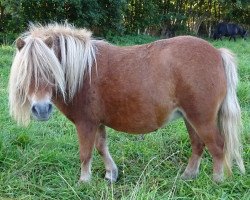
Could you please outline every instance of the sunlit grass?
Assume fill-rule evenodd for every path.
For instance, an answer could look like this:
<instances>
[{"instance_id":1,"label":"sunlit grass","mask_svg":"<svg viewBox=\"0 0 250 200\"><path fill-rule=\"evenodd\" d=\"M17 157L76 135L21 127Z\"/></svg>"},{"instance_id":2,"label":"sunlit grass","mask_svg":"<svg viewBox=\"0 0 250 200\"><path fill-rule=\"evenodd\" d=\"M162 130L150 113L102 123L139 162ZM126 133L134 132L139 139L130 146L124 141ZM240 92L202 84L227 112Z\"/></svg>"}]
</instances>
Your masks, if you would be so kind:
<instances>
[{"instance_id":1,"label":"sunlit grass","mask_svg":"<svg viewBox=\"0 0 250 200\"><path fill-rule=\"evenodd\" d=\"M44 123L32 122L30 126L26 128L19 127L9 118L7 93L8 77L14 48L7 46L0 47L0 171L0 198L35 199L152 199L249 199L250 193L250 109L250 42L239 40L235 42L221 41L212 42L215 47L225 47L230 49L238 56L240 83L238 93L242 109L243 127L244 160L246 167L246 175L242 176L237 168L233 168L234 176L227 179L224 183L217 185L211 180L212 164L210 155L206 152L202 161L199 178L193 181L184 181L179 178L184 169L191 151L188 135L183 122L179 120L151 134L146 135L143 141L137 136L127 134L108 129L110 151L119 168L119 178L116 184L110 185L103 179L105 171L103 163L99 155L95 151L92 166L93 177L90 184L77 184L79 176L79 154L77 137L74 126L56 110L51 121ZM128 36L121 38L114 38L113 42L122 45L138 44L155 40L155 38L145 37L146 38Z\"/></svg>"}]
</instances>

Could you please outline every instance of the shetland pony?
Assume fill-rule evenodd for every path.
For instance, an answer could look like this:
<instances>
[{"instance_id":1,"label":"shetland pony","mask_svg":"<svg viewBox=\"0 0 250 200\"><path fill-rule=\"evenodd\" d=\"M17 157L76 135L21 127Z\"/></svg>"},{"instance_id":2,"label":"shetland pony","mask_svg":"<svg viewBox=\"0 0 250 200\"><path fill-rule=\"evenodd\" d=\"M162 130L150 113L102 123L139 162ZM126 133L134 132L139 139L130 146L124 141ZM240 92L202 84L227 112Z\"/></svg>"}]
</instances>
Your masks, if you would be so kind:
<instances>
[{"instance_id":1,"label":"shetland pony","mask_svg":"<svg viewBox=\"0 0 250 200\"><path fill-rule=\"evenodd\" d=\"M188 36L181 36L170 39L157 41L149 44L124 47L115 46L103 41L94 40L91 36L91 32L84 29L78 29L68 24L50 24L46 26L33 26L16 41L17 50L11 70L9 84L9 96L10 114L20 124L29 125L31 113L36 120L49 120L53 103L76 127L79 139L81 168L80 181L89 181L91 177L91 160L93 148L96 147L104 162L106 170L105 178L113 182L117 180L118 174L118 169L109 152L106 140L105 125L116 130L131 133L148 133L160 128L177 116L183 117L188 131L192 146L192 153L187 166L182 176L183 179L192 179L197 176L204 147L208 149L213 159L213 180L218 182L223 180L223 162L230 174L232 162L234 159L243 174L245 170L241 154L241 148L239 130L241 123L241 113L236 94L236 90L238 79L234 57L228 49L216 49L204 40Z\"/></svg>"}]
</instances>

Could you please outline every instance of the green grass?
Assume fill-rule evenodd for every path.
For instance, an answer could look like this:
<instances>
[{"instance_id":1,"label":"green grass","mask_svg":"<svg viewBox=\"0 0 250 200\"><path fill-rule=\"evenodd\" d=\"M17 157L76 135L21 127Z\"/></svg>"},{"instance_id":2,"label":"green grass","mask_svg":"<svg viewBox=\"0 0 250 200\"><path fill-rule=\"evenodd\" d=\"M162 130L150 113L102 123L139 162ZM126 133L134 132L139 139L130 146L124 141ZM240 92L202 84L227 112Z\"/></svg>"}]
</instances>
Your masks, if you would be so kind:
<instances>
[{"instance_id":1,"label":"green grass","mask_svg":"<svg viewBox=\"0 0 250 200\"><path fill-rule=\"evenodd\" d=\"M28 128L18 127L10 118L8 112L7 85L13 52L13 48L8 46L0 46L0 175L0 199L138 199L142 200L149 199L250 199L250 90L250 42L239 40L237 42L219 41L212 43L217 47L226 47L235 52L238 58L239 66L240 83L238 92L243 116L243 129L244 159L246 167L246 174L242 176L237 168L233 168L234 176L228 178L222 183L218 185L211 180L212 163L210 156L207 152L204 154L198 179L191 181L184 181L179 178L184 169L191 151L188 135L183 122L179 120L151 134L146 135L144 140L140 140L138 136L130 135L108 129L110 151L119 168L119 179L117 183L110 185L103 179L105 171L104 166L99 155L94 151L92 170L93 174L92 181L88 184L77 184L80 172L78 143L74 126L56 110L52 119L45 123L32 122ZM124 45L138 44L154 40L155 38L124 37L112 39L115 44Z\"/></svg>"}]
</instances>

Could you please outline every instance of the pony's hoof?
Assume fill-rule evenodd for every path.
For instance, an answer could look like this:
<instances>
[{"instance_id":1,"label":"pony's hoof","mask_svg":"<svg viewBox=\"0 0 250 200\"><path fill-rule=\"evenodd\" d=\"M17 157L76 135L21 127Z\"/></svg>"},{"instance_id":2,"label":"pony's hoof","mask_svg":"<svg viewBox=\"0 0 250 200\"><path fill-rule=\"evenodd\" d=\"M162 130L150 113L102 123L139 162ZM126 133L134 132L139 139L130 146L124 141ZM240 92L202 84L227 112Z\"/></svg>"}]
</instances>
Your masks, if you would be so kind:
<instances>
[{"instance_id":1,"label":"pony's hoof","mask_svg":"<svg viewBox=\"0 0 250 200\"><path fill-rule=\"evenodd\" d=\"M79 184L82 183L89 183L91 179L91 176L89 175L87 176L81 176L78 182Z\"/></svg>"},{"instance_id":2,"label":"pony's hoof","mask_svg":"<svg viewBox=\"0 0 250 200\"><path fill-rule=\"evenodd\" d=\"M106 181L107 179L109 183L113 183L117 181L118 175L118 170L117 169L110 171L106 171L105 177Z\"/></svg>"},{"instance_id":3,"label":"pony's hoof","mask_svg":"<svg viewBox=\"0 0 250 200\"><path fill-rule=\"evenodd\" d=\"M213 174L213 180L214 182L219 183L223 182L224 178L224 175L222 174Z\"/></svg>"},{"instance_id":4,"label":"pony's hoof","mask_svg":"<svg viewBox=\"0 0 250 200\"><path fill-rule=\"evenodd\" d=\"M198 174L197 173L185 172L181 175L181 179L186 180L192 180L197 178Z\"/></svg>"}]
</instances>

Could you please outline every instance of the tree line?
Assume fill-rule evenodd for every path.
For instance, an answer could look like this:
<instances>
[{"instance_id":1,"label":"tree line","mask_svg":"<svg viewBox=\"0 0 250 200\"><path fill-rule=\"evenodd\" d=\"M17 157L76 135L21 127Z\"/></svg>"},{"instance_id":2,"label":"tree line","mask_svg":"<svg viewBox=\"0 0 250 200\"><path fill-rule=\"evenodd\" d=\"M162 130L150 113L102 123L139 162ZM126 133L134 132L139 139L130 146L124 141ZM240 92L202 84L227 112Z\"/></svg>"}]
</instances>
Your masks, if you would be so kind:
<instances>
[{"instance_id":1,"label":"tree line","mask_svg":"<svg viewBox=\"0 0 250 200\"><path fill-rule=\"evenodd\" d=\"M214 25L220 21L233 22L245 26L250 26L250 4L249 0L17 0L0 0L0 33L4 34L19 33L25 30L30 22L36 23L61 22L67 21L81 27L86 27L93 31L95 35L100 36L123 34L144 34L155 35L165 37L170 37L177 34L194 34L192 35L202 34L207 36L211 35Z\"/></svg>"}]
</instances>

